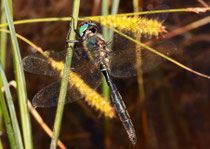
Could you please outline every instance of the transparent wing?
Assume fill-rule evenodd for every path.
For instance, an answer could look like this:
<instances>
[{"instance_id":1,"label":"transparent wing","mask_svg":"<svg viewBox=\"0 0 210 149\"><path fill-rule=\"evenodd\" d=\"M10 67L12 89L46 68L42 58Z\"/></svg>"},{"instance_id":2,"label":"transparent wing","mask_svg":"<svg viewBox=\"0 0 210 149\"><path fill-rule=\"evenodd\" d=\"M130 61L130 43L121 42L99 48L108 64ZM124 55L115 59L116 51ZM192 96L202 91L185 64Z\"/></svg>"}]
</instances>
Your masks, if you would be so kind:
<instances>
[{"instance_id":1,"label":"transparent wing","mask_svg":"<svg viewBox=\"0 0 210 149\"><path fill-rule=\"evenodd\" d=\"M74 52L72 59L72 64L71 71L75 73L87 84L92 88L95 89L100 85L101 81L101 75L100 70L97 69L94 64L90 63L86 54L85 53L83 48L75 48L73 54ZM35 107L48 107L55 106L57 105L60 89L61 84L61 80L47 86L39 91L34 97L32 102ZM49 77L49 73L53 72L54 70L50 68L51 69L45 69L46 67L44 66L51 66L49 60L45 58L40 58L39 56L39 61L37 62L35 61L37 57L37 56L32 55L34 56L28 56L27 61L34 61L31 66L39 70L29 69L28 66L24 65L24 68L27 67L26 71L31 72L37 74L48 75ZM69 82L68 86L68 90L66 99L66 103L73 102L82 98L84 98L83 97L77 89ZM51 53L50 56L59 61L65 58L65 52L60 52L56 53ZM36 64L38 63L39 65Z\"/></svg>"},{"instance_id":2,"label":"transparent wing","mask_svg":"<svg viewBox=\"0 0 210 149\"><path fill-rule=\"evenodd\" d=\"M110 65L111 75L115 77L131 77L137 75L137 70L140 69L141 69L143 73L151 71L153 68L157 66L165 60L160 56L146 49L144 49L138 46L139 47L133 47L129 49L120 51L113 51L110 56L111 56L111 61ZM151 47L157 51L167 56L171 55L176 52L176 47L174 43L169 41L163 41L149 46Z\"/></svg>"},{"instance_id":3,"label":"transparent wing","mask_svg":"<svg viewBox=\"0 0 210 149\"><path fill-rule=\"evenodd\" d=\"M33 105L36 107L48 107L55 106L58 104L58 100L61 84L61 80L58 81L53 83L40 90L34 97L32 101ZM83 81L87 84L92 88L95 89L100 85L101 81L101 75L99 71L92 71L93 75L90 74L92 73L88 73L85 76L82 74L79 75ZM75 86L71 85L71 82L68 83L68 88L66 98L66 102L64 103L70 103L78 100L84 97L84 96L80 94L80 93ZM79 71L77 71L75 68L74 72L78 72L77 73L81 71L82 71L82 69L79 69ZM83 70L85 71L87 72L87 70ZM67 78L66 80L68 80ZM83 67L84 69L84 66Z\"/></svg>"},{"instance_id":4,"label":"transparent wing","mask_svg":"<svg viewBox=\"0 0 210 149\"><path fill-rule=\"evenodd\" d=\"M54 76L58 75L59 73L58 71L53 68L49 60L41 54L39 53L38 53L25 57L22 61L23 67L25 71L35 74L39 75Z\"/></svg>"},{"instance_id":5,"label":"transparent wing","mask_svg":"<svg viewBox=\"0 0 210 149\"><path fill-rule=\"evenodd\" d=\"M58 104L58 100L61 84L61 80L56 82L55 82L47 86L39 91L34 97L32 101L33 106L36 107L49 107L56 106ZM82 95L74 87L70 85L70 83L69 82L66 98L66 102L64 103L68 103L73 102L82 98Z\"/></svg>"},{"instance_id":6,"label":"transparent wing","mask_svg":"<svg viewBox=\"0 0 210 149\"><path fill-rule=\"evenodd\" d=\"M32 55L30 55L24 58L22 61L23 66L25 71L27 71L27 72L39 75L51 76L55 76L60 74L60 72L59 72L52 67L52 63L49 58L51 58L57 62L61 62L64 63L66 55L66 51L57 52L51 51L47 51L43 53L49 56L45 57L47 56L43 56L43 54L38 52ZM85 50L81 49L77 49L79 50L74 50L72 58L72 62L71 69L74 69L79 67L82 65L81 63L85 64L84 61L87 61L87 55L84 54L86 53L82 53L80 52ZM81 60L83 61L80 61Z\"/></svg>"},{"instance_id":7,"label":"transparent wing","mask_svg":"<svg viewBox=\"0 0 210 149\"><path fill-rule=\"evenodd\" d=\"M158 20L159 22L164 23L168 15L168 13L155 13L153 14L149 14L145 15L146 18ZM167 5L163 4L161 5L160 5L154 8L154 10L167 10L171 8Z\"/></svg>"},{"instance_id":8,"label":"transparent wing","mask_svg":"<svg viewBox=\"0 0 210 149\"><path fill-rule=\"evenodd\" d=\"M104 25L108 26L111 29L115 29L131 37L137 38L141 38L141 40L145 41L152 38L153 37L157 37L162 34L166 32L165 28L163 25L168 15L168 13L154 13L156 14L151 14L136 16L124 17L118 16L120 17L108 17L104 20L101 20L101 24ZM111 40L107 41L107 45L112 49L113 41L115 42L117 41L121 43L121 48L128 49L126 48L130 46L125 42L120 41L116 40L119 39L120 36L117 34L113 34L115 35L109 39ZM157 7L156 6L155 10L165 10L170 8L166 5L161 5Z\"/></svg>"},{"instance_id":9,"label":"transparent wing","mask_svg":"<svg viewBox=\"0 0 210 149\"><path fill-rule=\"evenodd\" d=\"M146 49L144 49L138 45L134 42L121 35L117 33L114 33L113 39L112 41L107 43L108 47L112 49L112 51L110 54L110 60L111 58L110 65L111 75L115 77L128 77L135 76L137 73L137 69L142 69L142 72L147 72L151 70L159 64L165 60L166 59L164 59L158 55L151 52ZM158 38L158 36L151 36L153 35L157 35L154 30L153 26L158 28L155 21L146 21L151 19L163 23L167 17L168 13L162 13L158 14L150 14L140 18L137 22L131 23L127 28L120 31L121 32L134 39L139 38L142 43L145 43L153 38L155 42L150 42L149 46L159 52L168 56L171 55L176 52L176 48L175 43L174 45L172 41L159 41L157 42L156 38ZM155 9L159 10L168 9L169 7L165 5L162 5ZM146 29L145 33L144 31L144 27L139 28L139 25L144 25ZM165 30L163 26L162 26L160 31L161 31L166 32L163 30ZM139 35L138 30L139 32L139 30L142 30ZM129 30L129 32L127 31L125 30ZM160 33L161 36L161 32Z\"/></svg>"}]
</instances>

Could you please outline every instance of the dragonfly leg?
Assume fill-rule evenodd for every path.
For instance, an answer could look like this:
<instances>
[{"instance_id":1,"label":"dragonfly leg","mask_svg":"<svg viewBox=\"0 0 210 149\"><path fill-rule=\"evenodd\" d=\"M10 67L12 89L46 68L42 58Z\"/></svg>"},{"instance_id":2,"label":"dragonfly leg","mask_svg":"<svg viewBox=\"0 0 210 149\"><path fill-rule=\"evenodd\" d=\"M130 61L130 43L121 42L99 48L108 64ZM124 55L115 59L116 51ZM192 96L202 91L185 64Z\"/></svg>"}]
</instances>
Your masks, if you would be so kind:
<instances>
[{"instance_id":1,"label":"dragonfly leg","mask_svg":"<svg viewBox=\"0 0 210 149\"><path fill-rule=\"evenodd\" d=\"M83 41L75 40L66 40L67 43L78 43Z\"/></svg>"},{"instance_id":2,"label":"dragonfly leg","mask_svg":"<svg viewBox=\"0 0 210 149\"><path fill-rule=\"evenodd\" d=\"M69 38L69 36L71 32L71 26L70 24L69 28L66 39L67 44L68 43L76 43L81 42L83 41L73 40L68 40ZM71 16L73 23L73 29L77 36L79 37L79 34L77 30L76 29L75 25L75 21L73 17L74 16Z\"/></svg>"}]
</instances>

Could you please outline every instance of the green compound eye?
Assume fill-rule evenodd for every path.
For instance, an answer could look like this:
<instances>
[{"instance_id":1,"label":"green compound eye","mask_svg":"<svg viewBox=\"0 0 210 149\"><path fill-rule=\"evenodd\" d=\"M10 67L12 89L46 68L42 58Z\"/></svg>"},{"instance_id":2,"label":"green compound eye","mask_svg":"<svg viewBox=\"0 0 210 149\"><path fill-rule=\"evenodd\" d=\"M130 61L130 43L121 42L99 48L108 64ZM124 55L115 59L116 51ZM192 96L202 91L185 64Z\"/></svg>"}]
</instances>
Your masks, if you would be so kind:
<instances>
[{"instance_id":1,"label":"green compound eye","mask_svg":"<svg viewBox=\"0 0 210 149\"><path fill-rule=\"evenodd\" d=\"M80 38L81 37L83 37L84 33L87 29L89 25L87 24L83 24L85 25L82 25L79 31Z\"/></svg>"}]
</instances>

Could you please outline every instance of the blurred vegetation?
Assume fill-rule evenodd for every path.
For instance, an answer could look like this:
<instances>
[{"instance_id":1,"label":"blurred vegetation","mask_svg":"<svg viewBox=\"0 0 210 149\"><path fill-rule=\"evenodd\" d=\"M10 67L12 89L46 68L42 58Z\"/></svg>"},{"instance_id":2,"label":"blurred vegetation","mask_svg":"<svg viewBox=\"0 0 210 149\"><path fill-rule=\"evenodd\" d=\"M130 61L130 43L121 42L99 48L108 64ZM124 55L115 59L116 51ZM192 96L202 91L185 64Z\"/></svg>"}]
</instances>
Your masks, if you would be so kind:
<instances>
[{"instance_id":1,"label":"blurred vegetation","mask_svg":"<svg viewBox=\"0 0 210 149\"><path fill-rule=\"evenodd\" d=\"M207 149L210 145L210 112L209 108L210 104L210 94L209 90L210 86L209 80L196 75L177 66L167 61L165 61L151 71L143 74L144 98L144 106L139 106L139 85L136 77L123 79L114 79L115 82L126 104L135 128L137 135L137 143L135 147L130 142L119 119L117 118L109 120L109 132L107 137L110 137L109 142L105 141L105 133L103 116L96 112L83 101L79 101L65 106L60 135L60 139L67 148L85 148L83 149L115 148L167 148L178 149L182 148L187 149L198 148ZM210 24L200 26L188 31L188 25L209 16L209 12L197 14L184 12L182 13L169 13L164 25L167 26L168 33L166 37L181 28L182 33L170 39L176 44L177 50L172 58L193 69L208 75L210 75L210 48ZM45 50L61 51L65 49L67 32L69 28L69 21L64 22L58 21L57 22L35 23L15 25L15 29L17 33L23 36ZM72 15L72 9L73 1L62 0L58 1L51 1L19 0L13 2L13 14L14 20L57 17L68 17ZM163 4L167 5L172 9L198 7L206 7L210 5L209 1L183 1L179 0L173 1L139 0L139 11L151 9ZM28 99L32 99L35 94L41 89L57 79L25 73ZM49 148L51 139L43 130L38 122L31 116L33 143L34 148ZM81 0L80 6L79 17L101 15L100 0ZM6 63L5 72L8 81L14 80L14 69L12 57L12 50L9 35L6 44ZM50 108L39 108L37 109L42 118L49 127L53 129L56 107ZM5 149L10 148L10 141L3 121L3 125L0 129L0 149L2 144ZM121 0L119 6L118 13L134 12L133 1ZM34 49L21 40L18 40L21 56L22 58L33 53ZM18 104L18 96L15 88L10 88L19 122L22 128L20 117L21 116ZM110 0L107 7L112 8ZM4 119L0 116L0 125Z\"/></svg>"}]
</instances>

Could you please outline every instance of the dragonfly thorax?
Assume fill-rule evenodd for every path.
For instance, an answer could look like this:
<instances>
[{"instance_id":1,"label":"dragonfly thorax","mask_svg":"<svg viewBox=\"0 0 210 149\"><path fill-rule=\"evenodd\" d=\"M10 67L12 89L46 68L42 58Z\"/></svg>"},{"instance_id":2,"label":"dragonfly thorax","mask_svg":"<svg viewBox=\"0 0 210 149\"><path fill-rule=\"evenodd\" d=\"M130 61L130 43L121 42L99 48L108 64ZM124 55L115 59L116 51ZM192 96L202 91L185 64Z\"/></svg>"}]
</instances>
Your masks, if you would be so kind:
<instances>
[{"instance_id":1,"label":"dragonfly thorax","mask_svg":"<svg viewBox=\"0 0 210 149\"><path fill-rule=\"evenodd\" d=\"M83 45L89 56L90 57L92 57L94 61L96 61L97 64L101 64L106 65L107 69L109 65L109 54L110 50L106 47L106 42L104 40L103 36L101 34L97 33L96 34L94 33L89 33L87 36L86 40L83 41Z\"/></svg>"}]
</instances>

